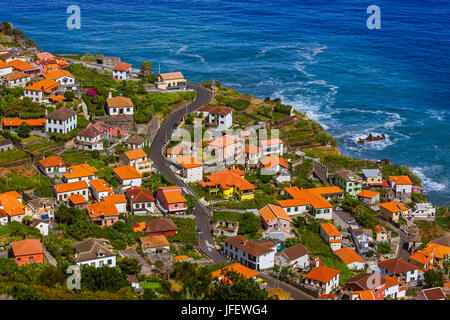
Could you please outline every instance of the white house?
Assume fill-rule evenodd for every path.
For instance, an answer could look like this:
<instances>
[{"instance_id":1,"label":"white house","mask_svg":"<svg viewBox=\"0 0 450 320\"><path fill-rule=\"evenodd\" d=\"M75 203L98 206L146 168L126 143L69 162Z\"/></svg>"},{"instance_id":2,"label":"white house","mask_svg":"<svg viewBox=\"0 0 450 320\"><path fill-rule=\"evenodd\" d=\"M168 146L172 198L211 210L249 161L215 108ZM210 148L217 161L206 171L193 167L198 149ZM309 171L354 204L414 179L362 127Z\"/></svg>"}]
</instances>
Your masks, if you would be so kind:
<instances>
[{"instance_id":1,"label":"white house","mask_svg":"<svg viewBox=\"0 0 450 320\"><path fill-rule=\"evenodd\" d=\"M355 250L348 248L342 248L335 251L335 254L346 264L349 269L356 270L363 270L365 267L365 262L362 258Z\"/></svg>"},{"instance_id":2,"label":"white house","mask_svg":"<svg viewBox=\"0 0 450 320\"><path fill-rule=\"evenodd\" d=\"M282 251L281 254L282 258L286 261L288 265L292 265L296 268L307 269L310 265L310 257L309 252L300 244L298 244L293 246Z\"/></svg>"},{"instance_id":3,"label":"white house","mask_svg":"<svg viewBox=\"0 0 450 320\"><path fill-rule=\"evenodd\" d=\"M59 156L50 156L48 157L43 159L39 161L38 166L38 167L45 175L50 176L57 174L61 174L66 172L66 166L62 160Z\"/></svg>"},{"instance_id":4,"label":"white house","mask_svg":"<svg viewBox=\"0 0 450 320\"><path fill-rule=\"evenodd\" d=\"M77 128L77 114L75 111L68 109L64 107L61 107L46 117L47 121L46 122L46 131L49 133L53 133L66 134L73 130Z\"/></svg>"},{"instance_id":5,"label":"white house","mask_svg":"<svg viewBox=\"0 0 450 320\"><path fill-rule=\"evenodd\" d=\"M380 202L380 194L381 193L373 191L364 189L361 192L357 193L357 196L359 200L367 204L372 205L378 202Z\"/></svg>"},{"instance_id":6,"label":"white house","mask_svg":"<svg viewBox=\"0 0 450 320\"><path fill-rule=\"evenodd\" d=\"M260 147L262 150L262 155L266 156L270 154L276 154L282 156L283 154L283 142L281 139L277 138L278 139L273 139L261 140L260 143Z\"/></svg>"},{"instance_id":7,"label":"white house","mask_svg":"<svg viewBox=\"0 0 450 320\"><path fill-rule=\"evenodd\" d=\"M412 192L413 183L412 182L408 176L389 176L389 180L391 187L395 194L395 197L398 197L403 199L411 196Z\"/></svg>"},{"instance_id":8,"label":"white house","mask_svg":"<svg viewBox=\"0 0 450 320\"><path fill-rule=\"evenodd\" d=\"M153 214L155 211L155 198L150 190L135 186L126 190L129 206L132 210L132 214L141 216L146 215Z\"/></svg>"},{"instance_id":9,"label":"white house","mask_svg":"<svg viewBox=\"0 0 450 320\"><path fill-rule=\"evenodd\" d=\"M393 276L400 277L404 282L408 283L419 280L419 271L417 267L401 258L385 260L378 262L379 268L382 275Z\"/></svg>"},{"instance_id":10,"label":"white house","mask_svg":"<svg viewBox=\"0 0 450 320\"><path fill-rule=\"evenodd\" d=\"M279 157L273 154L271 154L260 160L260 174L265 175L274 176L275 180L279 183L290 182L290 174L289 167L287 163L283 157Z\"/></svg>"},{"instance_id":11,"label":"white house","mask_svg":"<svg viewBox=\"0 0 450 320\"><path fill-rule=\"evenodd\" d=\"M118 116L122 115L127 116L132 116L134 112L134 105L131 99L123 96L112 97L110 92L110 96L106 101L107 104L106 108L107 114L111 116Z\"/></svg>"},{"instance_id":12,"label":"white house","mask_svg":"<svg viewBox=\"0 0 450 320\"><path fill-rule=\"evenodd\" d=\"M0 225L5 225L7 224L9 220L9 216L6 211L5 211L2 209L0 209Z\"/></svg>"},{"instance_id":13,"label":"white house","mask_svg":"<svg viewBox=\"0 0 450 320\"><path fill-rule=\"evenodd\" d=\"M271 242L261 243L263 244L257 243L242 236L238 235L238 236L228 238L224 240L224 246L223 251L226 256L237 261L245 266L258 271L268 269L274 267L274 259L277 245Z\"/></svg>"},{"instance_id":14,"label":"white house","mask_svg":"<svg viewBox=\"0 0 450 320\"><path fill-rule=\"evenodd\" d=\"M101 267L105 265L112 267L116 267L116 258L117 254L113 250L111 246L103 239L88 238L82 241L73 243L76 252L74 257L77 265L88 265L92 266L96 268Z\"/></svg>"},{"instance_id":15,"label":"white house","mask_svg":"<svg viewBox=\"0 0 450 320\"><path fill-rule=\"evenodd\" d=\"M244 151L245 153L246 165L256 165L258 164L262 154L261 148L258 147L254 145L249 145L245 147Z\"/></svg>"},{"instance_id":16,"label":"white house","mask_svg":"<svg viewBox=\"0 0 450 320\"><path fill-rule=\"evenodd\" d=\"M33 219L32 223L30 225L31 227L35 227L36 228L40 231L42 235L47 236L48 236L49 230L49 222L36 219Z\"/></svg>"},{"instance_id":17,"label":"white house","mask_svg":"<svg viewBox=\"0 0 450 320\"><path fill-rule=\"evenodd\" d=\"M372 233L372 230L368 229L359 229L358 227L354 227L350 225L349 227L349 231L356 246L358 252L360 253L364 253L374 249L374 241Z\"/></svg>"},{"instance_id":18,"label":"white house","mask_svg":"<svg viewBox=\"0 0 450 320\"><path fill-rule=\"evenodd\" d=\"M88 185L86 181L82 180L82 181L73 182L69 183L58 184L53 186L56 196L56 198L60 201L67 201L67 199L71 196L75 194L79 194L83 196L87 202L89 199Z\"/></svg>"},{"instance_id":19,"label":"white house","mask_svg":"<svg viewBox=\"0 0 450 320\"><path fill-rule=\"evenodd\" d=\"M231 108L223 106L205 106L196 110L197 117L202 114L205 118L207 123L212 124L217 127L217 130L221 131L229 129L233 124L233 112Z\"/></svg>"},{"instance_id":20,"label":"white house","mask_svg":"<svg viewBox=\"0 0 450 320\"><path fill-rule=\"evenodd\" d=\"M152 163L149 159L148 155L147 154L144 150L140 149L133 149L135 150L131 150L121 153L119 156L119 160L125 165L133 166L134 167L141 173L147 172L151 172L152 170Z\"/></svg>"},{"instance_id":21,"label":"white house","mask_svg":"<svg viewBox=\"0 0 450 320\"><path fill-rule=\"evenodd\" d=\"M405 297L406 293L407 287L402 284L405 282L398 277L394 277L386 276L386 275L382 277L385 279L385 298L392 298L396 299Z\"/></svg>"},{"instance_id":22,"label":"white house","mask_svg":"<svg viewBox=\"0 0 450 320\"><path fill-rule=\"evenodd\" d=\"M330 294L339 287L340 271L321 265L315 268L308 273L304 277L305 281L305 285L319 291L319 294Z\"/></svg>"},{"instance_id":23,"label":"white house","mask_svg":"<svg viewBox=\"0 0 450 320\"><path fill-rule=\"evenodd\" d=\"M165 235L153 235L151 236L141 237L140 240L140 244L143 251L147 253L156 253L169 252L170 250L170 245Z\"/></svg>"},{"instance_id":24,"label":"white house","mask_svg":"<svg viewBox=\"0 0 450 320\"><path fill-rule=\"evenodd\" d=\"M127 189L134 186L140 186L142 183L142 174L137 171L135 167L129 166L120 166L122 167L112 168L115 173L123 189Z\"/></svg>"},{"instance_id":25,"label":"white house","mask_svg":"<svg viewBox=\"0 0 450 320\"><path fill-rule=\"evenodd\" d=\"M342 235L334 225L330 223L322 223L320 226L320 235L324 240L327 244L329 244L332 250L335 251L341 248L342 244Z\"/></svg>"},{"instance_id":26,"label":"white house","mask_svg":"<svg viewBox=\"0 0 450 320\"><path fill-rule=\"evenodd\" d=\"M128 63L124 62L121 62L114 67L113 72L113 78L115 79L122 80L126 80L131 77L131 69L132 65Z\"/></svg>"},{"instance_id":27,"label":"white house","mask_svg":"<svg viewBox=\"0 0 450 320\"><path fill-rule=\"evenodd\" d=\"M71 166L67 168L67 172L63 176L63 181L67 183L81 181L83 180L87 182L97 179L97 175L98 169L89 165L86 162L85 164L75 165Z\"/></svg>"},{"instance_id":28,"label":"white house","mask_svg":"<svg viewBox=\"0 0 450 320\"><path fill-rule=\"evenodd\" d=\"M77 89L77 84L75 80L75 78L69 71L61 69L57 69L56 71L50 73L44 74L44 78L50 80L60 83L60 89L63 91L76 91Z\"/></svg>"},{"instance_id":29,"label":"white house","mask_svg":"<svg viewBox=\"0 0 450 320\"><path fill-rule=\"evenodd\" d=\"M30 75L17 71L11 73L6 75L0 76L0 85L2 85L6 87L6 88L25 87L28 82L30 82L31 78Z\"/></svg>"},{"instance_id":30,"label":"white house","mask_svg":"<svg viewBox=\"0 0 450 320\"><path fill-rule=\"evenodd\" d=\"M32 211L27 205L23 204L22 195L15 191L5 192L0 194L0 209L6 212L9 217L8 221L13 221L22 222L22 219L26 216L32 216Z\"/></svg>"},{"instance_id":31,"label":"white house","mask_svg":"<svg viewBox=\"0 0 450 320\"><path fill-rule=\"evenodd\" d=\"M103 133L92 124L89 124L86 128L77 134L75 142L76 147L81 150L88 151L99 150L103 150Z\"/></svg>"},{"instance_id":32,"label":"white house","mask_svg":"<svg viewBox=\"0 0 450 320\"><path fill-rule=\"evenodd\" d=\"M181 167L181 175L183 179L184 182L195 182L199 181L203 179L203 164L199 162L191 156L187 155L188 156L182 156L175 159L175 160Z\"/></svg>"},{"instance_id":33,"label":"white house","mask_svg":"<svg viewBox=\"0 0 450 320\"><path fill-rule=\"evenodd\" d=\"M416 218L423 219L429 218L434 219L436 210L431 203L416 203L411 213L410 213L412 218Z\"/></svg>"},{"instance_id":34,"label":"white house","mask_svg":"<svg viewBox=\"0 0 450 320\"><path fill-rule=\"evenodd\" d=\"M24 88L24 97L30 98L34 102L42 103L45 104L50 103L50 97L54 94L57 89L59 89L60 83L49 79L45 79L35 83Z\"/></svg>"},{"instance_id":35,"label":"white house","mask_svg":"<svg viewBox=\"0 0 450 320\"><path fill-rule=\"evenodd\" d=\"M13 72L13 67L9 65L5 62L2 60L0 60L0 76L3 76L9 74Z\"/></svg>"},{"instance_id":36,"label":"white house","mask_svg":"<svg viewBox=\"0 0 450 320\"><path fill-rule=\"evenodd\" d=\"M98 202L102 201L106 197L114 193L109 184L103 179L97 179L89 181L89 187L91 191L92 197Z\"/></svg>"},{"instance_id":37,"label":"white house","mask_svg":"<svg viewBox=\"0 0 450 320\"><path fill-rule=\"evenodd\" d=\"M164 73L158 74L158 78L156 83L157 87L157 89L164 90L182 89L186 89L187 85L187 81L186 80L181 72L173 72L169 73Z\"/></svg>"},{"instance_id":38,"label":"white house","mask_svg":"<svg viewBox=\"0 0 450 320\"><path fill-rule=\"evenodd\" d=\"M104 201L109 203L113 203L114 204L116 208L118 213L121 214L127 213L127 201L124 195L122 194L117 194L115 193L104 197Z\"/></svg>"}]
</instances>

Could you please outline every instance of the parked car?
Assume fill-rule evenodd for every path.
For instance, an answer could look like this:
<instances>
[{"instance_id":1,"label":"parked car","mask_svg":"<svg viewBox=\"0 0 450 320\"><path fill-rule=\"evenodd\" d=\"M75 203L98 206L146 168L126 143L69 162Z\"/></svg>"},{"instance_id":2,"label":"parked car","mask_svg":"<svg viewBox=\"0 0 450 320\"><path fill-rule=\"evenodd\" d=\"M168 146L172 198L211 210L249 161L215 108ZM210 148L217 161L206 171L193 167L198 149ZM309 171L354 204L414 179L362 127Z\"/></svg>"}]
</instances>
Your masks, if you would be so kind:
<instances>
[{"instance_id":1,"label":"parked car","mask_svg":"<svg viewBox=\"0 0 450 320\"><path fill-rule=\"evenodd\" d=\"M343 211L343 208L341 207L335 207L334 210L337 211Z\"/></svg>"},{"instance_id":2,"label":"parked car","mask_svg":"<svg viewBox=\"0 0 450 320\"><path fill-rule=\"evenodd\" d=\"M268 285L266 281L258 277L257 280L261 287L262 288L266 288Z\"/></svg>"},{"instance_id":3,"label":"parked car","mask_svg":"<svg viewBox=\"0 0 450 320\"><path fill-rule=\"evenodd\" d=\"M198 226L197 229L197 235L203 234L202 233L202 232L200 228Z\"/></svg>"},{"instance_id":4,"label":"parked car","mask_svg":"<svg viewBox=\"0 0 450 320\"><path fill-rule=\"evenodd\" d=\"M356 220L354 219L349 219L345 222L347 222L347 224L351 224L356 223Z\"/></svg>"}]
</instances>

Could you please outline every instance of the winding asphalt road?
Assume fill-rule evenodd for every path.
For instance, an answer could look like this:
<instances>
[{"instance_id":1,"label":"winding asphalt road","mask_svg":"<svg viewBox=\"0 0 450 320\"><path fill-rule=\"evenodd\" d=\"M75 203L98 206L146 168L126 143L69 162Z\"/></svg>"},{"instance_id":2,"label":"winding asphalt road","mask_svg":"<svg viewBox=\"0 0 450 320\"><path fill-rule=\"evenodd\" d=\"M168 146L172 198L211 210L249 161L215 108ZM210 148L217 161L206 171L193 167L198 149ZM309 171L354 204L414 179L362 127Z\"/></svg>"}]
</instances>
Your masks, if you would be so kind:
<instances>
[{"instance_id":1,"label":"winding asphalt road","mask_svg":"<svg viewBox=\"0 0 450 320\"><path fill-rule=\"evenodd\" d=\"M170 180L190 193L191 191L188 187L170 168L171 162L164 157L162 153L163 147L169 140L175 125L179 124L182 120L186 112L190 113L207 104L212 99L212 95L210 91L198 85L192 83L188 83L188 88L196 90L197 94L196 100L185 108L180 109L168 116L161 126L150 148L150 157L159 173L163 174ZM211 233L211 210L198 201L193 210L196 217L196 225L200 228L202 232L198 237L198 246L201 251L216 263L221 263L227 260L217 250L214 245L214 240Z\"/></svg>"}]
</instances>

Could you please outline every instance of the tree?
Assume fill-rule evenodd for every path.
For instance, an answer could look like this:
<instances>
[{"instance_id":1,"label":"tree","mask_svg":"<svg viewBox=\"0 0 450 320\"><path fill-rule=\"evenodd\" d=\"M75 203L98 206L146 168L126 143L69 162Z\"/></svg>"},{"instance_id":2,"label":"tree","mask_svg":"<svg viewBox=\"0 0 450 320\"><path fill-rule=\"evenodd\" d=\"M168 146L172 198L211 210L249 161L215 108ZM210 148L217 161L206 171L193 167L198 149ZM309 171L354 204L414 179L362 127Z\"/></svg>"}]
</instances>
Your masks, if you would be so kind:
<instances>
[{"instance_id":1,"label":"tree","mask_svg":"<svg viewBox=\"0 0 450 320\"><path fill-rule=\"evenodd\" d=\"M188 209L192 209L196 204L198 200L197 197L194 196L190 194L185 194L184 197L185 197L187 201L186 200L186 205Z\"/></svg>"},{"instance_id":2,"label":"tree","mask_svg":"<svg viewBox=\"0 0 450 320\"><path fill-rule=\"evenodd\" d=\"M19 137L24 138L28 138L30 135L31 129L24 121L19 127L17 130L17 133Z\"/></svg>"},{"instance_id":3,"label":"tree","mask_svg":"<svg viewBox=\"0 0 450 320\"><path fill-rule=\"evenodd\" d=\"M122 271L124 273L128 275L129 274L136 274L140 273L142 266L137 259L125 257L118 262L117 265Z\"/></svg>"},{"instance_id":4,"label":"tree","mask_svg":"<svg viewBox=\"0 0 450 320\"><path fill-rule=\"evenodd\" d=\"M248 212L244 212L239 220L239 229L238 233L247 237L252 238L256 237L261 226L261 224L260 220L257 216L252 213Z\"/></svg>"},{"instance_id":5,"label":"tree","mask_svg":"<svg viewBox=\"0 0 450 320\"><path fill-rule=\"evenodd\" d=\"M151 61L147 60L146 60L142 62L141 67L141 73L145 76L149 75L152 65Z\"/></svg>"},{"instance_id":6,"label":"tree","mask_svg":"<svg viewBox=\"0 0 450 320\"><path fill-rule=\"evenodd\" d=\"M46 265L45 269L43 271L40 275L39 278L39 282L44 285L48 287L54 287L57 283L63 284L65 280L66 279L64 274L56 267L51 265Z\"/></svg>"},{"instance_id":7,"label":"tree","mask_svg":"<svg viewBox=\"0 0 450 320\"><path fill-rule=\"evenodd\" d=\"M388 243L378 243L378 253L382 254L386 254L390 253L392 249L391 248L390 244Z\"/></svg>"},{"instance_id":8,"label":"tree","mask_svg":"<svg viewBox=\"0 0 450 320\"><path fill-rule=\"evenodd\" d=\"M296 238L288 238L290 239L286 239L285 244L286 247L290 247L298 244L298 239Z\"/></svg>"},{"instance_id":9,"label":"tree","mask_svg":"<svg viewBox=\"0 0 450 320\"><path fill-rule=\"evenodd\" d=\"M194 264L186 262L176 263L175 270L175 278L183 283L183 289L181 295L188 296L192 299L200 299L204 298L208 294L211 283L211 274L207 267L200 267Z\"/></svg>"},{"instance_id":10,"label":"tree","mask_svg":"<svg viewBox=\"0 0 450 320\"><path fill-rule=\"evenodd\" d=\"M443 273L439 270L432 269L427 271L424 274L424 280L428 288L441 287L445 284L444 283L445 278Z\"/></svg>"},{"instance_id":11,"label":"tree","mask_svg":"<svg viewBox=\"0 0 450 320\"><path fill-rule=\"evenodd\" d=\"M104 139L103 142L103 147L106 148L110 147L110 141L108 139Z\"/></svg>"},{"instance_id":12,"label":"tree","mask_svg":"<svg viewBox=\"0 0 450 320\"><path fill-rule=\"evenodd\" d=\"M81 271L81 288L86 289L92 291L98 291L117 292L122 288L130 285L126 277L126 274L122 272L120 268L116 267L103 266L98 268L91 266L87 265L83 265Z\"/></svg>"},{"instance_id":13,"label":"tree","mask_svg":"<svg viewBox=\"0 0 450 320\"><path fill-rule=\"evenodd\" d=\"M66 91L64 94L64 96L65 100L69 101L73 101L75 97L75 93L71 91Z\"/></svg>"}]
</instances>

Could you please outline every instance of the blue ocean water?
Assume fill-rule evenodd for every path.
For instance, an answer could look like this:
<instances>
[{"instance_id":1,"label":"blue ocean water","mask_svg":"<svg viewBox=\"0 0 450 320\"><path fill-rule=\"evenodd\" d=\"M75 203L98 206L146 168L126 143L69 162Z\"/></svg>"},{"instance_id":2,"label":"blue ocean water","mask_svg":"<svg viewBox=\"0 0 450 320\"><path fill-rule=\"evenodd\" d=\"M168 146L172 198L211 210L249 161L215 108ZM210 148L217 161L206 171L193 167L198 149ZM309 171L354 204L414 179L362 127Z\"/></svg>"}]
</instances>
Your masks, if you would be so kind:
<instances>
[{"instance_id":1,"label":"blue ocean water","mask_svg":"<svg viewBox=\"0 0 450 320\"><path fill-rule=\"evenodd\" d=\"M345 155L370 159L390 158L394 164L407 164L423 179L426 195L436 204L450 204L449 168L450 164L450 134L448 128L450 113L450 59L450 7L447 1L359 0L329 1L280 1L257 0L228 1L224 0L94 1L79 0L47 1L14 0L3 2L0 20L11 22L37 42L41 49L57 53L101 53L119 57L138 68L143 60L150 59L156 72L160 64L161 72L182 71L191 81L215 80L261 98L278 97L317 120L338 139L339 147ZM369 30L366 26L366 7L375 4L381 8L381 30ZM81 30L68 30L66 26L67 8L71 5L78 5L81 10ZM386 134L387 140L362 146L357 144L358 138L369 133Z\"/></svg>"}]
</instances>

